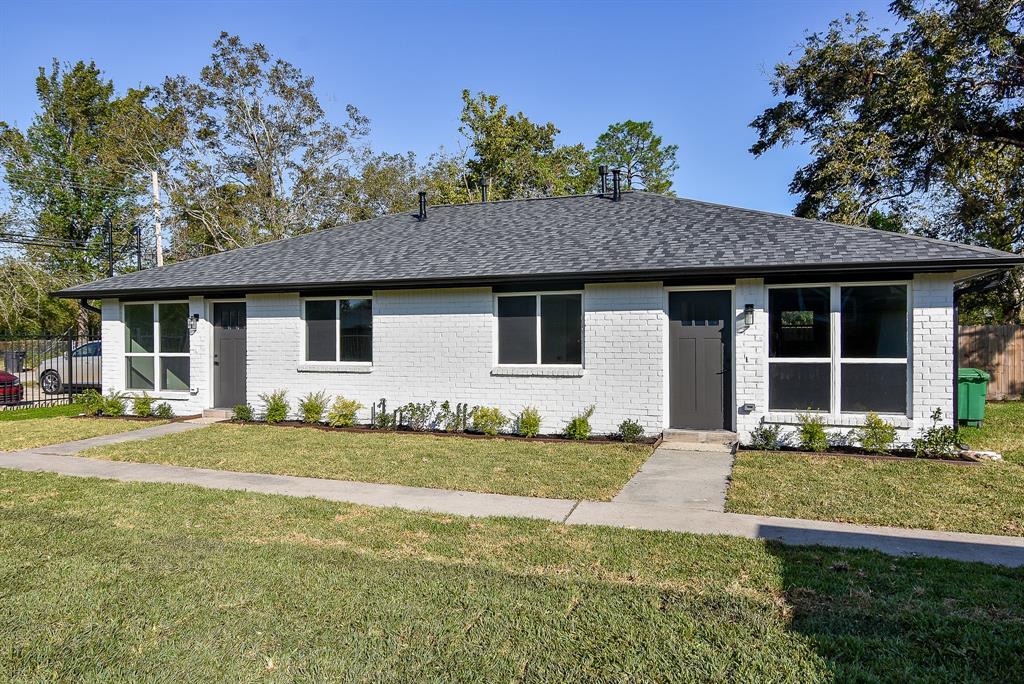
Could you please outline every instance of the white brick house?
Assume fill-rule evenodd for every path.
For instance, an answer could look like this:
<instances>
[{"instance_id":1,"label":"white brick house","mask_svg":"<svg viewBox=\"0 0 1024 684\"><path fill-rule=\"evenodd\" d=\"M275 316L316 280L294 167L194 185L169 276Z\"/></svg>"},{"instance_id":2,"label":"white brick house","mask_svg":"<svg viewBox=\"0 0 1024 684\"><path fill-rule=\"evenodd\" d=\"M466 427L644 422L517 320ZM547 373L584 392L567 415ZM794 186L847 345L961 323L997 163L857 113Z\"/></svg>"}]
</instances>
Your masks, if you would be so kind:
<instances>
[{"instance_id":1,"label":"white brick house","mask_svg":"<svg viewBox=\"0 0 1024 684\"><path fill-rule=\"evenodd\" d=\"M934 408L952 416L954 363L954 290L960 282L1011 267L1021 259L997 251L640 193L624 193L620 199L591 196L429 208L429 217L403 214L92 283L62 292L65 296L103 300L103 390L150 393L168 401L180 415L246 402L260 410L259 394L285 388L292 402L312 390L356 399L367 406L385 398L389 407L430 400L496 406L513 415L528 405L539 408L545 432L559 432L573 415L594 404L593 429L610 433L626 417L639 421L650 435L671 428L735 430L744 440L759 423L795 424L798 412L818 412L834 430L850 429L872 409L897 425L904 440L930 425Z\"/></svg>"}]
</instances>

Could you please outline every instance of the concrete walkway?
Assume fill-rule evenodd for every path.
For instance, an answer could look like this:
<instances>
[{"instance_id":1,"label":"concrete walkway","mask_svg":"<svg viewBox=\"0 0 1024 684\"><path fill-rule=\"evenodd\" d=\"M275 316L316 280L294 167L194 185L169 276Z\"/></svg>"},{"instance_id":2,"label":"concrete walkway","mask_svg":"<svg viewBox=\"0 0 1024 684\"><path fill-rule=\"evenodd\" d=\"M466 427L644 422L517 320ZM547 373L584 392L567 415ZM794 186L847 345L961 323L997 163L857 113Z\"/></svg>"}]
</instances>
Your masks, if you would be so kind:
<instances>
[{"instance_id":1,"label":"concrete walkway","mask_svg":"<svg viewBox=\"0 0 1024 684\"><path fill-rule=\"evenodd\" d=\"M456 515L526 517L566 523L707 534L720 534L806 545L815 544L848 548L867 548L894 555L918 555L1019 567L1024 565L1024 538L869 526L719 512L718 481L709 476L687 493L684 473L721 473L721 462L714 466L696 462L697 458L714 459L721 455L704 452L666 453L679 450L660 449L614 501L600 502L524 497L321 479L100 460L69 455L98 444L141 439L203 426L200 422L170 424L122 434L20 452L0 453L0 467L26 471L40 471L124 481L188 484L211 488L293 496L311 496L335 501ZM641 487L646 480L660 495L645 496Z\"/></svg>"},{"instance_id":2,"label":"concrete walkway","mask_svg":"<svg viewBox=\"0 0 1024 684\"><path fill-rule=\"evenodd\" d=\"M181 422L173 422L126 432L117 433L52 445L38 447L19 453L58 454L73 455L94 447L133 441L145 440L165 435L188 431L204 427L216 421L208 419L198 418Z\"/></svg>"},{"instance_id":3,"label":"concrete walkway","mask_svg":"<svg viewBox=\"0 0 1024 684\"><path fill-rule=\"evenodd\" d=\"M718 451L688 450L679 445L662 446L657 449L639 471L613 499L613 503L666 507L699 511L724 512L726 492L733 461L732 452L724 448Z\"/></svg>"}]
</instances>

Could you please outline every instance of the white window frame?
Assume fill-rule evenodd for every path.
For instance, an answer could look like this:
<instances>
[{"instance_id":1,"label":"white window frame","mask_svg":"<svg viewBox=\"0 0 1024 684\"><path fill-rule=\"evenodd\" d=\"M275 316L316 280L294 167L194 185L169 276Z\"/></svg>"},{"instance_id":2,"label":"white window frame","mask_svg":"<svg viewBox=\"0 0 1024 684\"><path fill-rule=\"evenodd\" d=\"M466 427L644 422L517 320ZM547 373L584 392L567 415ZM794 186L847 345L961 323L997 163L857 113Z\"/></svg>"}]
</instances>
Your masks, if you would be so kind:
<instances>
[{"instance_id":1,"label":"white window frame","mask_svg":"<svg viewBox=\"0 0 1024 684\"><path fill-rule=\"evenodd\" d=\"M495 293L493 297L493 353L492 366L500 368L536 368L559 369L584 369L586 338L586 296L584 290L553 290L551 291L532 291ZM579 295L581 303L581 362L577 364L541 364L542 343L541 334L541 297L546 295ZM533 295L536 299L535 318L536 342L535 363L518 364L500 363L498 299L504 297L525 297Z\"/></svg>"},{"instance_id":2,"label":"white window frame","mask_svg":"<svg viewBox=\"0 0 1024 684\"><path fill-rule=\"evenodd\" d=\"M333 296L313 296L300 298L300 355L301 363L315 365L327 365L340 368L371 368L373 364L374 350L376 333L373 321L376 317L376 313L372 295L337 295ZM340 300L358 300L371 301L371 361L340 361L341 347L340 310ZM308 359L306 312L306 304L310 301L335 301L335 359L331 361L313 361Z\"/></svg>"},{"instance_id":3,"label":"white window frame","mask_svg":"<svg viewBox=\"0 0 1024 684\"><path fill-rule=\"evenodd\" d=\"M151 301L130 301L121 303L121 320L125 337L125 344L121 351L124 357L123 369L125 374L124 379L125 390L129 392L151 392L174 396L189 396L191 391L192 364L190 359L189 368L189 389L181 390L169 390L162 387L162 375L160 363L160 357L182 357L191 359L191 340L189 340L189 352L162 352L160 348L160 304L184 304L187 310L186 327L187 332L187 321L191 314L188 300L153 300ZM125 350L130 342L130 332L127 326L126 315L126 308L132 306L147 306L152 306L153 317L154 351L150 353L136 352L129 352ZM129 387L128 357L151 357L154 361L154 386L152 390L146 390Z\"/></svg>"},{"instance_id":4,"label":"white window frame","mask_svg":"<svg viewBox=\"0 0 1024 684\"><path fill-rule=\"evenodd\" d=\"M772 363L819 364L829 363L830 367L830 405L828 410L813 410L808 412L836 419L845 416L861 416L867 414L862 411L843 411L841 405L842 377L842 364L905 364L906 376L905 382L906 394L905 411L893 413L878 411L879 416L910 416L912 409L912 331L913 309L912 282L908 280L890 280L886 281L837 281L827 282L774 284L766 286L765 309L768 314L768 328L765 336L766 382L770 384L770 367ZM841 323L841 292L843 287L864 287L869 286L904 286L906 290L906 358L879 358L843 357L841 346L842 336ZM830 288L830 355L826 357L770 357L771 321L771 303L770 290L780 289L820 288ZM770 390L769 386L768 411L775 414L805 412L800 410L775 408L770 405Z\"/></svg>"}]
</instances>

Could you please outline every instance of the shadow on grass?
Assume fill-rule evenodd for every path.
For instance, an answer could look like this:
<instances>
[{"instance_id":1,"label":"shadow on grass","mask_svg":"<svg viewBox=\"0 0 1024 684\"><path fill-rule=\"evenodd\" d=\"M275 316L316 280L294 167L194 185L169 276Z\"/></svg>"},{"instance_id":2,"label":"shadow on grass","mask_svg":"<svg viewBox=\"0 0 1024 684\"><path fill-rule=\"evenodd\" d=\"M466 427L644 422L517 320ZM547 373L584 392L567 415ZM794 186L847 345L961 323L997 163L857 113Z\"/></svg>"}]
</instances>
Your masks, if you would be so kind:
<instances>
[{"instance_id":1,"label":"shadow on grass","mask_svg":"<svg viewBox=\"0 0 1024 684\"><path fill-rule=\"evenodd\" d=\"M863 549L816 546L795 547L769 540L768 549L779 561L783 595L791 611L790 630L810 640L817 655L827 663L827 668L837 681L1024 681L1024 573L1023 569L931 558L897 557ZM861 535L849 535L842 545L855 548ZM834 534L822 538L835 545L839 540Z\"/></svg>"}]
</instances>

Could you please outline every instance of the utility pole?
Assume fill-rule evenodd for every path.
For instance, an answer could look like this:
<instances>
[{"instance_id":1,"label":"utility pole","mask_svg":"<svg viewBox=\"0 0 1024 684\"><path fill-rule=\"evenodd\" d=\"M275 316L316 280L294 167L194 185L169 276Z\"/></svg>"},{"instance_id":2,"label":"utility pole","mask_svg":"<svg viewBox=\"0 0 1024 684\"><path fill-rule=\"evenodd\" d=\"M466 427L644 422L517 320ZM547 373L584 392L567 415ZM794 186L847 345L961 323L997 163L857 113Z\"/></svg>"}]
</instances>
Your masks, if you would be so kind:
<instances>
[{"instance_id":1,"label":"utility pole","mask_svg":"<svg viewBox=\"0 0 1024 684\"><path fill-rule=\"evenodd\" d=\"M143 270L142 240L142 230L140 225L136 223L134 230L136 243L137 269L139 271Z\"/></svg>"},{"instance_id":2,"label":"utility pole","mask_svg":"<svg viewBox=\"0 0 1024 684\"><path fill-rule=\"evenodd\" d=\"M114 275L114 255L113 232L112 221L108 217L105 223L106 233L106 247L108 263L107 276L112 278Z\"/></svg>"},{"instance_id":3,"label":"utility pole","mask_svg":"<svg viewBox=\"0 0 1024 684\"><path fill-rule=\"evenodd\" d=\"M160 268L163 264L162 245L162 235L158 170L152 170L152 194L155 229L156 266Z\"/></svg>"}]
</instances>

